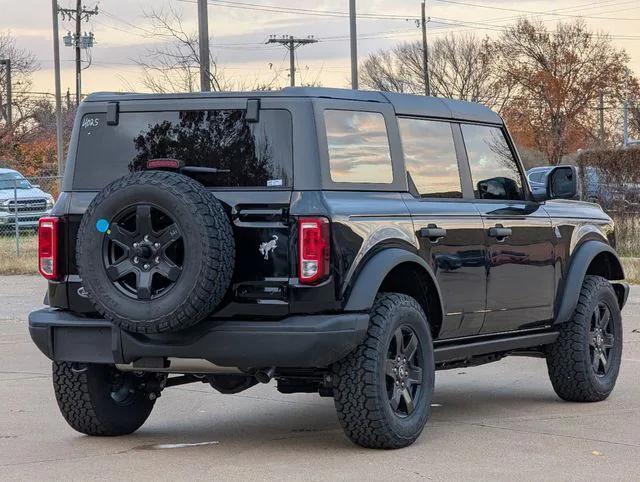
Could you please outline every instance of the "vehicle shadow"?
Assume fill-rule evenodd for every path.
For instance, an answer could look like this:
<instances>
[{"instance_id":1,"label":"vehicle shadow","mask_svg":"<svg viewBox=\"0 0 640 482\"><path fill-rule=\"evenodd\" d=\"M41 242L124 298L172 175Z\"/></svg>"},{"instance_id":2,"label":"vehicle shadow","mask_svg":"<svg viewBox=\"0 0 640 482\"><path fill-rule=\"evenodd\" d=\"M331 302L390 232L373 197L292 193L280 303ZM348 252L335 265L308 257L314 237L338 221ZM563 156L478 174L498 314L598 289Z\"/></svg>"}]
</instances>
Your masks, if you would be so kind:
<instances>
[{"instance_id":1,"label":"vehicle shadow","mask_svg":"<svg viewBox=\"0 0 640 482\"><path fill-rule=\"evenodd\" d=\"M269 445L269 452L275 453L295 450L300 453L311 452L319 449L362 450L347 439L340 427L332 400L305 394L290 401L249 396L238 397L216 396L210 405L206 401L197 403L204 410L188 410L172 416L163 413L162 398L157 406L160 410L137 433L125 438L135 451L179 450L192 449L231 452L249 451ZM550 387L510 386L510 383L480 385L475 383L470 386L461 381L456 383L444 382L439 384L434 398L430 420L425 430L429 435L420 439L418 443L436 443L440 437L446 437L448 424L480 424L498 421L524 419L544 413L551 416L555 413L566 412L568 404L560 401ZM220 401L225 409L220 411ZM223 402L234 398L238 401Z\"/></svg>"}]
</instances>

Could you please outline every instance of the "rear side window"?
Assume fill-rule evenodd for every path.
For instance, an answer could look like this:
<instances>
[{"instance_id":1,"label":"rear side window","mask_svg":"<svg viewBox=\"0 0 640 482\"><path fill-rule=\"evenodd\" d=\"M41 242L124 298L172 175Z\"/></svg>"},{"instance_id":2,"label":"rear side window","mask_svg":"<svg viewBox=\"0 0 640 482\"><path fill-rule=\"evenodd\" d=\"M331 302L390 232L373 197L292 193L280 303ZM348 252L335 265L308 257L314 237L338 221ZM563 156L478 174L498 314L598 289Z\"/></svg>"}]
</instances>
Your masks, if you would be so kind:
<instances>
[{"instance_id":1,"label":"rear side window","mask_svg":"<svg viewBox=\"0 0 640 482\"><path fill-rule=\"evenodd\" d=\"M244 110L189 111L120 113L118 126L107 126L105 114L87 114L82 118L74 179L74 188L85 190L98 190L113 180L129 173L144 169L148 161L154 159L178 159L188 166L219 169L217 173L189 174L208 187L287 188L292 186L292 122L290 112L283 110L260 110L260 121L256 123L246 122Z\"/></svg>"},{"instance_id":2,"label":"rear side window","mask_svg":"<svg viewBox=\"0 0 640 482\"><path fill-rule=\"evenodd\" d=\"M462 198L462 191L459 170L451 125L447 122L400 118L399 123L400 133L406 167L421 197L426 198Z\"/></svg>"},{"instance_id":3,"label":"rear side window","mask_svg":"<svg viewBox=\"0 0 640 482\"><path fill-rule=\"evenodd\" d=\"M497 127L474 125L461 125L462 131L470 167L475 197L479 199L520 200L524 199L522 180L519 168L502 130Z\"/></svg>"},{"instance_id":4,"label":"rear side window","mask_svg":"<svg viewBox=\"0 0 640 482\"><path fill-rule=\"evenodd\" d=\"M388 184L393 181L393 176L389 143L384 116L380 113L337 110L326 110L324 114L328 147L331 181L336 182L361 183L381 183Z\"/></svg>"}]
</instances>

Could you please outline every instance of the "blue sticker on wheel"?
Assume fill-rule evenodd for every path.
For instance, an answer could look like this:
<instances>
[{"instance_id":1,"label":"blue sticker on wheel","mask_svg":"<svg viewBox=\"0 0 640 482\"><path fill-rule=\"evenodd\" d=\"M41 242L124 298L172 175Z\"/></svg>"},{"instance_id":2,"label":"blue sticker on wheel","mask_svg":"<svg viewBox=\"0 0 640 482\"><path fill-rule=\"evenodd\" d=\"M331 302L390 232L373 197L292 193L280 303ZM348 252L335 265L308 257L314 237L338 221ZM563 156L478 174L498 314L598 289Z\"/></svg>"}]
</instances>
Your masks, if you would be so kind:
<instances>
[{"instance_id":1,"label":"blue sticker on wheel","mask_svg":"<svg viewBox=\"0 0 640 482\"><path fill-rule=\"evenodd\" d=\"M96 223L96 229L101 233L105 233L108 231L110 223L105 219L99 219Z\"/></svg>"}]
</instances>

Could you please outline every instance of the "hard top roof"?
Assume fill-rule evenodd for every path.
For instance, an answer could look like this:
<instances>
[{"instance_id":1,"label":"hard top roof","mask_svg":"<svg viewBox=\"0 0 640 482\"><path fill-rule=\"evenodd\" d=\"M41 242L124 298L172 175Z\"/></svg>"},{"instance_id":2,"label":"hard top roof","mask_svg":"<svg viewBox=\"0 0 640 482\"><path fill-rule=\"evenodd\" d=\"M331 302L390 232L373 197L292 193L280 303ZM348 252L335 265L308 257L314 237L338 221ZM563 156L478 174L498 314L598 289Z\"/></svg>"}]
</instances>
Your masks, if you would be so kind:
<instances>
[{"instance_id":1,"label":"hard top roof","mask_svg":"<svg viewBox=\"0 0 640 482\"><path fill-rule=\"evenodd\" d=\"M391 103L398 115L435 117L440 118L502 124L502 119L495 112L480 104L450 99L384 92L331 88L301 87L288 87L277 91L177 93L173 94L99 92L88 95L84 101L91 102L195 99L202 98L254 98L258 97L281 98L322 98L351 101Z\"/></svg>"}]
</instances>

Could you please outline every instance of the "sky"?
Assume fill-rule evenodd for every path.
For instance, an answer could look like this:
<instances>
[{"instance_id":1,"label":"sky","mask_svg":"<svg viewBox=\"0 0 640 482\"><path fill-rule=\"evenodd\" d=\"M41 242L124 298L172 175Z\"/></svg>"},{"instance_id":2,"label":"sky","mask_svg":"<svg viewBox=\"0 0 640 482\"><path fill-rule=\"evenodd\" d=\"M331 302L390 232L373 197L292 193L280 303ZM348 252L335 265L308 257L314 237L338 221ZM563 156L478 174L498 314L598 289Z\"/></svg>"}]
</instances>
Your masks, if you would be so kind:
<instances>
[{"instance_id":1,"label":"sky","mask_svg":"<svg viewBox=\"0 0 640 482\"><path fill-rule=\"evenodd\" d=\"M349 86L349 19L343 15L348 9L348 0L325 0L302 2L298 0L209 0L209 25L212 51L219 67L229 81L272 82L274 87L288 85L288 53L282 46L264 44L270 35L313 36L321 41L297 49L297 80L304 82L319 82L324 86L345 87ZM491 0L428 0L427 7L429 39L433 39L451 32L464 32L495 37L506 26L514 23L519 16L542 19L551 29L558 21L582 18L593 31L612 34L614 46L627 50L631 58L630 67L640 75L640 0L533 0L525 1ZM195 31L197 26L197 8L194 0L82 0L88 9L98 4L100 13L83 26L83 30L94 32L96 44L92 51L92 65L83 72L83 93L108 90L146 90L141 83L142 72L134 60L142 58L159 40L149 33L150 25L143 12L169 5L182 12L186 29ZM33 75L33 91L50 92L54 91L51 2L44 0L0 0L0 32L10 32L16 39L19 47L32 51L38 60L39 70ZM358 58L403 41L421 40L421 32L416 21L420 14L420 0L358 0ZM63 92L70 88L74 92L73 49L61 44ZM60 37L73 28L72 21L60 20ZM76 5L74 0L58 0L61 7L69 8Z\"/></svg>"}]
</instances>

